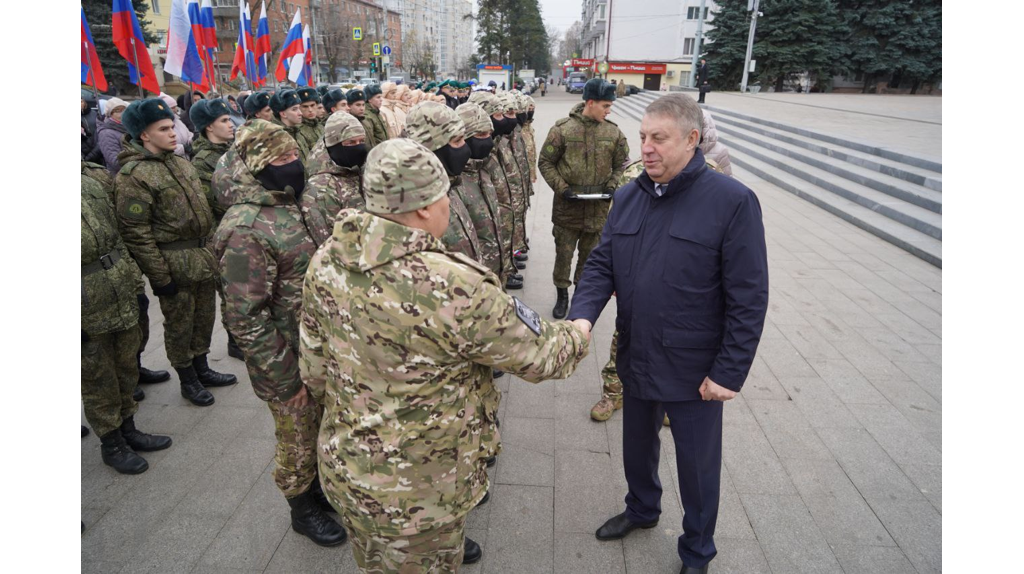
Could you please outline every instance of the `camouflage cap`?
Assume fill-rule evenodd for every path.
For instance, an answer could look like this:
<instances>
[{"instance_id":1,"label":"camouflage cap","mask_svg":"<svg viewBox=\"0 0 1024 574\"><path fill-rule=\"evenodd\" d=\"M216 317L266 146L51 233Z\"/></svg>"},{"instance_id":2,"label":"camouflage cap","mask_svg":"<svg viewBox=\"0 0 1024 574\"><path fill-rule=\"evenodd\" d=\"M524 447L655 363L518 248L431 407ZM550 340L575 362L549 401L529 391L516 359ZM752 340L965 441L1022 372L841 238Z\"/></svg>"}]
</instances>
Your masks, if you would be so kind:
<instances>
[{"instance_id":1,"label":"camouflage cap","mask_svg":"<svg viewBox=\"0 0 1024 574\"><path fill-rule=\"evenodd\" d=\"M303 87L296 90L296 94L299 96L301 103L313 102L320 103L320 96L316 89L311 87Z\"/></svg>"},{"instance_id":2,"label":"camouflage cap","mask_svg":"<svg viewBox=\"0 0 1024 574\"><path fill-rule=\"evenodd\" d=\"M273 161L282 155L298 147L296 141L279 125L260 119L251 119L240 126L236 134L235 145L237 152L251 173L255 175L259 173Z\"/></svg>"},{"instance_id":3,"label":"camouflage cap","mask_svg":"<svg viewBox=\"0 0 1024 574\"><path fill-rule=\"evenodd\" d=\"M497 96L487 91L479 91L473 93L469 98L468 102L477 104L490 116L497 113L503 113L504 111Z\"/></svg>"},{"instance_id":4,"label":"camouflage cap","mask_svg":"<svg viewBox=\"0 0 1024 574\"><path fill-rule=\"evenodd\" d=\"M421 144L431 151L436 150L448 144L451 139L464 135L465 127L459 116L448 106L435 102L424 102L413 107L407 116L405 125L407 137Z\"/></svg>"},{"instance_id":5,"label":"camouflage cap","mask_svg":"<svg viewBox=\"0 0 1024 574\"><path fill-rule=\"evenodd\" d=\"M324 136L325 146L330 147L353 138L366 136L365 129L359 119L344 111L338 111L331 114L326 123L324 130Z\"/></svg>"},{"instance_id":6,"label":"camouflage cap","mask_svg":"<svg viewBox=\"0 0 1024 574\"><path fill-rule=\"evenodd\" d=\"M491 119L481 106L475 103L468 102L460 105L455 110L465 125L465 137L471 137L482 132L489 132L493 131L493 125Z\"/></svg>"},{"instance_id":7,"label":"camouflage cap","mask_svg":"<svg viewBox=\"0 0 1024 574\"><path fill-rule=\"evenodd\" d=\"M363 188L367 212L375 214L392 214L407 213L431 205L446 195L450 186L449 179L443 165L433 152L412 140L404 137L385 141L373 147L366 160L363 177Z\"/></svg>"},{"instance_id":8,"label":"camouflage cap","mask_svg":"<svg viewBox=\"0 0 1024 574\"><path fill-rule=\"evenodd\" d=\"M290 108L301 104L301 100L296 91L289 89L285 89L274 93L270 100L270 106L273 111L279 113L284 111Z\"/></svg>"},{"instance_id":9,"label":"camouflage cap","mask_svg":"<svg viewBox=\"0 0 1024 574\"><path fill-rule=\"evenodd\" d=\"M536 103L534 99L530 96L524 96L525 99L527 104L527 109L531 106L536 107Z\"/></svg>"},{"instance_id":10,"label":"camouflage cap","mask_svg":"<svg viewBox=\"0 0 1024 574\"><path fill-rule=\"evenodd\" d=\"M500 106L500 111L506 113L510 111L515 112L517 105L514 95L507 91L501 93L496 96L498 98Z\"/></svg>"}]
</instances>

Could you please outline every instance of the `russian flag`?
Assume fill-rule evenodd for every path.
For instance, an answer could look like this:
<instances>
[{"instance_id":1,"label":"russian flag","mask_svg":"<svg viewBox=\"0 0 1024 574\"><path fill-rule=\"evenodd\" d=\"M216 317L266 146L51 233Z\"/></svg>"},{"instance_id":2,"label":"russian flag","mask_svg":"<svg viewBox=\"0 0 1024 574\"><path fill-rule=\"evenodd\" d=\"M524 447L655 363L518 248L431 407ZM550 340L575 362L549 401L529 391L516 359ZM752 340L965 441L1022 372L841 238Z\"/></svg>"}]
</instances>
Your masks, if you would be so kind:
<instances>
[{"instance_id":1,"label":"russian flag","mask_svg":"<svg viewBox=\"0 0 1024 574\"><path fill-rule=\"evenodd\" d=\"M258 22L255 40L254 52L257 62L257 74L258 80L257 85L265 85L268 72L268 62L272 50L271 45L268 20L265 0L264 0L261 9L261 16Z\"/></svg>"},{"instance_id":2,"label":"russian flag","mask_svg":"<svg viewBox=\"0 0 1024 574\"><path fill-rule=\"evenodd\" d=\"M240 1L240 19L239 36L234 59L232 66L230 79L234 79L240 71L252 85L256 80L256 68L254 55L252 51L253 38L251 32L251 20L247 3Z\"/></svg>"},{"instance_id":3,"label":"russian flag","mask_svg":"<svg viewBox=\"0 0 1024 574\"><path fill-rule=\"evenodd\" d=\"M189 21L193 38L201 61L205 78L204 84L208 87L216 87L213 71L212 60L210 53L206 44L206 36L202 27L201 16L201 9L198 0L188 0L187 8Z\"/></svg>"},{"instance_id":4,"label":"russian flag","mask_svg":"<svg viewBox=\"0 0 1024 574\"><path fill-rule=\"evenodd\" d=\"M304 60L303 65L302 74L296 83L299 85L312 86L313 84L312 73L312 60L311 39L309 31L309 26L305 25L303 29L303 41L305 48Z\"/></svg>"},{"instance_id":5,"label":"russian flag","mask_svg":"<svg viewBox=\"0 0 1024 574\"><path fill-rule=\"evenodd\" d=\"M155 94L160 94L160 88L156 76L133 5L131 0L113 0L112 7L112 36L119 53L128 62L130 81ZM139 69L134 65L137 60Z\"/></svg>"},{"instance_id":6,"label":"russian flag","mask_svg":"<svg viewBox=\"0 0 1024 574\"><path fill-rule=\"evenodd\" d=\"M84 13L84 9L80 5L81 11L81 30L82 42L81 65L81 84L94 85L97 90L105 92L108 88L96 50L94 42Z\"/></svg>"},{"instance_id":7,"label":"russian flag","mask_svg":"<svg viewBox=\"0 0 1024 574\"><path fill-rule=\"evenodd\" d=\"M214 53L218 46L216 35L216 28L212 4L211 0L203 0L201 5L200 14L200 19L203 36L202 42L206 49L208 57L208 61L212 64L215 60Z\"/></svg>"},{"instance_id":8,"label":"russian flag","mask_svg":"<svg viewBox=\"0 0 1024 574\"><path fill-rule=\"evenodd\" d=\"M297 9L292 21L288 34L284 42L275 74L278 81L290 80L297 83L302 73L305 48L304 50L303 34L301 20L301 10Z\"/></svg>"},{"instance_id":9,"label":"russian flag","mask_svg":"<svg viewBox=\"0 0 1024 574\"><path fill-rule=\"evenodd\" d=\"M204 68L195 39L185 0L172 0L167 38L167 53L164 69L169 74L180 77L184 82L196 85L205 92L208 88L204 81Z\"/></svg>"}]
</instances>

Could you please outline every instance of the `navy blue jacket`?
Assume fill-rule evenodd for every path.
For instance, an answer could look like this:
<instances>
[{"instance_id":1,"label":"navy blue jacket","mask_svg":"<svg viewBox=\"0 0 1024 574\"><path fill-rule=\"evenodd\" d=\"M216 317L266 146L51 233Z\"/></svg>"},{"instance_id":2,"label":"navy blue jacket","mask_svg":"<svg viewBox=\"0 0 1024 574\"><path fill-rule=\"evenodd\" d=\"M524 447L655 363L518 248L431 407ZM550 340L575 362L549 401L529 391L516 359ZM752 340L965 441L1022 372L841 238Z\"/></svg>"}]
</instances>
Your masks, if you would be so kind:
<instances>
[{"instance_id":1,"label":"navy blue jacket","mask_svg":"<svg viewBox=\"0 0 1024 574\"><path fill-rule=\"evenodd\" d=\"M661 401L700 400L699 388L706 376L723 387L739 392L748 374L761 336L768 303L768 268L761 208L755 193L738 181L709 169L699 148L690 163L670 182L663 196L657 198L653 183L646 172L618 190L598 247L591 252L573 298L569 319L584 318L594 324L612 294L616 293L618 342L617 371L627 394L636 398Z\"/></svg>"}]
</instances>

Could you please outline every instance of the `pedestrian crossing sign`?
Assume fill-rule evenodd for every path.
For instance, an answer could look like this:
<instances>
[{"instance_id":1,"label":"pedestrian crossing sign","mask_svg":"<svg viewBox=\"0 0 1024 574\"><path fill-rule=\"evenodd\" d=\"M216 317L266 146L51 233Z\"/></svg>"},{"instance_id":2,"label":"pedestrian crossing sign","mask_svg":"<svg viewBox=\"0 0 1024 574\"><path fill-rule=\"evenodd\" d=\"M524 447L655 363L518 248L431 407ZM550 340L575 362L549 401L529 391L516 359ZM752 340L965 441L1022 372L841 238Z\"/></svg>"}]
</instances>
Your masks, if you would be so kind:
<instances>
[{"instance_id":1,"label":"pedestrian crossing sign","mask_svg":"<svg viewBox=\"0 0 1024 574\"><path fill-rule=\"evenodd\" d=\"M354 40L362 40L362 31L361 27L353 27L352 32L353 41Z\"/></svg>"},{"instance_id":2,"label":"pedestrian crossing sign","mask_svg":"<svg viewBox=\"0 0 1024 574\"><path fill-rule=\"evenodd\" d=\"M375 56L379 56L381 55L380 50L380 44L379 42L375 42L374 44L373 42L373 55Z\"/></svg>"}]
</instances>

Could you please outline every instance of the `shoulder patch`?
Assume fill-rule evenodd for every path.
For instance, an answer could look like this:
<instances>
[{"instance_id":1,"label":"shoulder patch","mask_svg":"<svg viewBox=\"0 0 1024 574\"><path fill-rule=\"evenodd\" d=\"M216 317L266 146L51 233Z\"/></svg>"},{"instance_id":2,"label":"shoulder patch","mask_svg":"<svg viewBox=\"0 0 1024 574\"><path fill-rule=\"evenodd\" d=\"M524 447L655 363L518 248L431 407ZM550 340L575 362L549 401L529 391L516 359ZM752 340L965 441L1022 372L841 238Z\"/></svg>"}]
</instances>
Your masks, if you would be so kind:
<instances>
[{"instance_id":1,"label":"shoulder patch","mask_svg":"<svg viewBox=\"0 0 1024 574\"><path fill-rule=\"evenodd\" d=\"M541 325L541 319L538 313L518 299L517 297L512 297L517 317L533 332L538 336L542 334Z\"/></svg>"},{"instance_id":2,"label":"shoulder patch","mask_svg":"<svg viewBox=\"0 0 1024 574\"><path fill-rule=\"evenodd\" d=\"M122 211L122 216L128 219L144 221L149 219L149 212L150 208L149 204L139 200L132 199L126 203Z\"/></svg>"}]
</instances>

